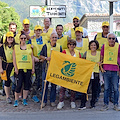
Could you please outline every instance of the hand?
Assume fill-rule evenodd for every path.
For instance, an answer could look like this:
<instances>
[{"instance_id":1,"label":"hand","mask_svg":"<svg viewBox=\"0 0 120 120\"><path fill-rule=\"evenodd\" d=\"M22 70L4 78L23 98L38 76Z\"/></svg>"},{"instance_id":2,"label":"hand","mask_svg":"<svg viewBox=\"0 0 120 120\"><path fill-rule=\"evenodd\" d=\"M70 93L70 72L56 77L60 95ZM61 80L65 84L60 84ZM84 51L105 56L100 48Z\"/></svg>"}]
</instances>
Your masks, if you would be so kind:
<instances>
[{"instance_id":1,"label":"hand","mask_svg":"<svg viewBox=\"0 0 120 120\"><path fill-rule=\"evenodd\" d=\"M35 35L34 35L30 37L32 38L30 39L34 39Z\"/></svg>"},{"instance_id":2,"label":"hand","mask_svg":"<svg viewBox=\"0 0 120 120\"><path fill-rule=\"evenodd\" d=\"M39 62L39 59L36 57L34 57L34 61L37 62Z\"/></svg>"},{"instance_id":3,"label":"hand","mask_svg":"<svg viewBox=\"0 0 120 120\"><path fill-rule=\"evenodd\" d=\"M30 38L30 36L26 34L27 40L31 39Z\"/></svg>"},{"instance_id":4,"label":"hand","mask_svg":"<svg viewBox=\"0 0 120 120\"><path fill-rule=\"evenodd\" d=\"M4 72L2 68L0 70L1 75L2 74L4 73Z\"/></svg>"},{"instance_id":5,"label":"hand","mask_svg":"<svg viewBox=\"0 0 120 120\"><path fill-rule=\"evenodd\" d=\"M102 64L102 62L97 62L97 63L100 67Z\"/></svg>"},{"instance_id":6,"label":"hand","mask_svg":"<svg viewBox=\"0 0 120 120\"><path fill-rule=\"evenodd\" d=\"M18 76L18 69L16 67L15 72Z\"/></svg>"},{"instance_id":7,"label":"hand","mask_svg":"<svg viewBox=\"0 0 120 120\"><path fill-rule=\"evenodd\" d=\"M32 50L34 47L32 44L31 46Z\"/></svg>"},{"instance_id":8,"label":"hand","mask_svg":"<svg viewBox=\"0 0 120 120\"><path fill-rule=\"evenodd\" d=\"M49 61L52 59L49 57L47 57L46 60Z\"/></svg>"},{"instance_id":9,"label":"hand","mask_svg":"<svg viewBox=\"0 0 120 120\"><path fill-rule=\"evenodd\" d=\"M32 69L32 72L30 73L34 74L35 71L33 67Z\"/></svg>"}]
</instances>

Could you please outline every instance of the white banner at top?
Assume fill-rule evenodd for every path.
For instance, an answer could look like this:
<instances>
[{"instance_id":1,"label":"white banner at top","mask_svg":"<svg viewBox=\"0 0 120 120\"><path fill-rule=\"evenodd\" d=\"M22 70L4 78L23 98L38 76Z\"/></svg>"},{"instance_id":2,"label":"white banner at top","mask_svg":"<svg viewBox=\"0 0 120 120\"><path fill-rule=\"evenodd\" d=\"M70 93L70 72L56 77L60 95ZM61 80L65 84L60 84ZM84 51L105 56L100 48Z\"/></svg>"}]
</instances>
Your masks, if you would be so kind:
<instances>
[{"instance_id":1,"label":"white banner at top","mask_svg":"<svg viewBox=\"0 0 120 120\"><path fill-rule=\"evenodd\" d=\"M51 5L47 6L30 6L30 17L40 17L44 18L42 17L56 18L65 18L66 16L66 6L64 5L57 5L59 6L54 5Z\"/></svg>"}]
</instances>

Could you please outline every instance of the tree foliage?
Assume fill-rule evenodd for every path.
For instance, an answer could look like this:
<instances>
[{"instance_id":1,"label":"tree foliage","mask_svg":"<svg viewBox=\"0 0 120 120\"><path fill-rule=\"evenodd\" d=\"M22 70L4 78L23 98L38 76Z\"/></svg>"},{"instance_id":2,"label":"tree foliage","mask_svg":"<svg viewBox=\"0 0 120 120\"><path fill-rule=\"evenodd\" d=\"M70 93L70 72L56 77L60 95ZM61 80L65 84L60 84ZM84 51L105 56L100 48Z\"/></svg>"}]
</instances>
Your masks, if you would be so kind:
<instances>
[{"instance_id":1,"label":"tree foliage","mask_svg":"<svg viewBox=\"0 0 120 120\"><path fill-rule=\"evenodd\" d=\"M17 24L17 29L21 29L22 25L20 21L20 15L19 17L18 13L16 13L14 8L12 7L9 8L8 4L5 3L0 1L0 37L7 32L8 32L9 24L9 23L13 21L14 22Z\"/></svg>"}]
</instances>

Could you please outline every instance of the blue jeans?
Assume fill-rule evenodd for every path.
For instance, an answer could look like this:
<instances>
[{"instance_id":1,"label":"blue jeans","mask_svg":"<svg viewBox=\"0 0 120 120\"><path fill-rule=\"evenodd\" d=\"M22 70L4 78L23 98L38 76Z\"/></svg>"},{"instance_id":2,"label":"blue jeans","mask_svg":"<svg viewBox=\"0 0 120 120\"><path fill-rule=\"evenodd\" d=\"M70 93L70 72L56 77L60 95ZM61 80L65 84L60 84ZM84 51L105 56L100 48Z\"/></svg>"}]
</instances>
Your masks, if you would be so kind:
<instances>
[{"instance_id":1,"label":"blue jeans","mask_svg":"<svg viewBox=\"0 0 120 120\"><path fill-rule=\"evenodd\" d=\"M51 84L50 97L50 102L55 102L56 98L56 85L52 83ZM47 103L47 99L48 89L49 82L47 80L46 86L44 98L44 101L42 102ZM43 96L44 86L44 81L46 77L46 74L43 70L42 72L42 94Z\"/></svg>"},{"instance_id":2,"label":"blue jeans","mask_svg":"<svg viewBox=\"0 0 120 120\"><path fill-rule=\"evenodd\" d=\"M110 89L113 89L114 93L114 103L112 104L116 105L117 104L118 106L119 92L119 88L118 90L119 86L118 81L117 71L107 71L105 72L103 78L104 76L104 104L108 105L109 103L109 99Z\"/></svg>"}]
</instances>

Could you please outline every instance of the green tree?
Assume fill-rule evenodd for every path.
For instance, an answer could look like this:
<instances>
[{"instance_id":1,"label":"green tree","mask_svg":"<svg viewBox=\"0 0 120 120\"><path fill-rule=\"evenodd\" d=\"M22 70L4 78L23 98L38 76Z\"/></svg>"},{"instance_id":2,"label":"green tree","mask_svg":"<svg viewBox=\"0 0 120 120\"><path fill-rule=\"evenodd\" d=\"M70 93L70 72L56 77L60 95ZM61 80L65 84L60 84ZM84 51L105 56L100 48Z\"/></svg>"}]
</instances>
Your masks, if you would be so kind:
<instances>
[{"instance_id":1,"label":"green tree","mask_svg":"<svg viewBox=\"0 0 120 120\"><path fill-rule=\"evenodd\" d=\"M0 1L0 37L7 32L8 32L9 24L9 23L13 21L14 22L17 24L17 28L18 30L21 29L22 25L20 21L20 15L19 17L18 13L16 13L14 8L12 7L9 8L8 4L5 3Z\"/></svg>"}]
</instances>

